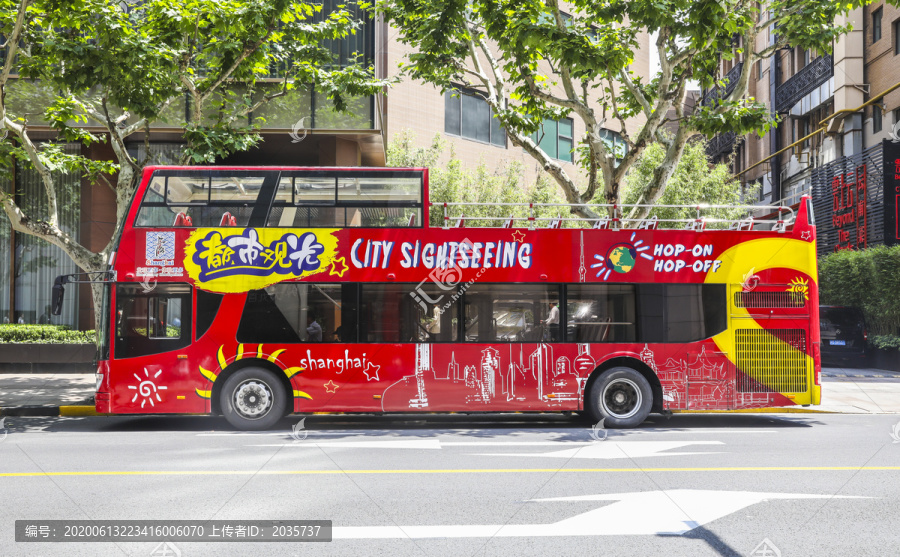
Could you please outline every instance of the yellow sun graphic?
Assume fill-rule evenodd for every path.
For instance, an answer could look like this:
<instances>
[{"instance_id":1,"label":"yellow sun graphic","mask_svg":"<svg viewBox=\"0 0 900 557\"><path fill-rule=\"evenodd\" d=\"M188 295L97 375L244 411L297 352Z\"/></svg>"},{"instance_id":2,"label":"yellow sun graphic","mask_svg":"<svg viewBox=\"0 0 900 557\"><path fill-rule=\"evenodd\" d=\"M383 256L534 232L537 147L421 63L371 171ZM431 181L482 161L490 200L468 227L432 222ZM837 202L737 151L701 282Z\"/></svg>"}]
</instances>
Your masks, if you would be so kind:
<instances>
[{"instance_id":1,"label":"yellow sun graphic","mask_svg":"<svg viewBox=\"0 0 900 557\"><path fill-rule=\"evenodd\" d=\"M809 289L808 280L799 277L795 277L789 284L788 292L798 292L803 294L804 300L808 301L809 297L808 293Z\"/></svg>"},{"instance_id":2,"label":"yellow sun graphic","mask_svg":"<svg viewBox=\"0 0 900 557\"><path fill-rule=\"evenodd\" d=\"M278 358L286 349L279 349L270 354L265 353L262 343L258 345L255 351L245 351L245 344L239 344L234 358L226 358L224 351L224 345L219 347L217 354L217 360L220 370L224 370L230 363L247 358L251 358L264 359L277 364ZM200 373L213 384L218 378L218 374L204 368L202 366L198 366ZM298 373L306 369L301 367L289 367L283 370L289 380ZM211 398L212 389L204 390L198 388L194 390L199 397L207 399ZM312 400L312 397L308 393L294 389L292 394L296 397Z\"/></svg>"}]
</instances>

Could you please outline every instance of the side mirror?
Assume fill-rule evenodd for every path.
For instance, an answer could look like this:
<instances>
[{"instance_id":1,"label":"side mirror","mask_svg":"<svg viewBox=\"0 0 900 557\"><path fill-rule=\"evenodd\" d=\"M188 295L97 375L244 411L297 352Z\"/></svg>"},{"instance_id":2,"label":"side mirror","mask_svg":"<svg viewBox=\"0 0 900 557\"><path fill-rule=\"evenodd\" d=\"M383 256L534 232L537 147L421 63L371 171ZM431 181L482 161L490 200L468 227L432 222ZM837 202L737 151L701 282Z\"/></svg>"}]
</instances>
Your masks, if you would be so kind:
<instances>
[{"instance_id":1,"label":"side mirror","mask_svg":"<svg viewBox=\"0 0 900 557\"><path fill-rule=\"evenodd\" d=\"M60 316L64 299L65 290L63 285L68 281L68 277L64 275L56 277L52 290L52 296L51 313L55 316Z\"/></svg>"}]
</instances>

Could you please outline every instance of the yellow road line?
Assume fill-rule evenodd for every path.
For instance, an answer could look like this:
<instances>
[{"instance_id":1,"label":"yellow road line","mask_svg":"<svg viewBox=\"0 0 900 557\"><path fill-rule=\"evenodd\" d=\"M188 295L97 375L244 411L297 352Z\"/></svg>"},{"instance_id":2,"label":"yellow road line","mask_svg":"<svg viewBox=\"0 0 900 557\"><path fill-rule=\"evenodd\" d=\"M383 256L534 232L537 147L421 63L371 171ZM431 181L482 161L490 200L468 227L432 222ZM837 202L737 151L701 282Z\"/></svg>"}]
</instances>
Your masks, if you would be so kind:
<instances>
[{"instance_id":1,"label":"yellow road line","mask_svg":"<svg viewBox=\"0 0 900 557\"><path fill-rule=\"evenodd\" d=\"M900 471L900 466L786 466L776 467L692 467L670 468L583 468L561 469L550 468L518 469L451 469L349 470L286 470L264 471L241 470L155 471L78 471L56 472L12 472L0 473L0 477L83 476L183 476L196 475L205 476L228 475L308 475L411 474L481 474L504 473L629 473L652 472L700 472L779 471Z\"/></svg>"}]
</instances>

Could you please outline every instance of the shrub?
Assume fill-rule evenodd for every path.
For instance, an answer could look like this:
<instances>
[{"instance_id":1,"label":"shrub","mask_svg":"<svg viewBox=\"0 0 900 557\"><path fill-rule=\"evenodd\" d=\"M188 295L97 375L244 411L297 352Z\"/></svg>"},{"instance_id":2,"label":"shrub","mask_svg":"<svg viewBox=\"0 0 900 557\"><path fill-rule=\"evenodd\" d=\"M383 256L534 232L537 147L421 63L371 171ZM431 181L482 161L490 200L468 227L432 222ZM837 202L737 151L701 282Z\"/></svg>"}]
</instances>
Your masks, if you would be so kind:
<instances>
[{"instance_id":1,"label":"shrub","mask_svg":"<svg viewBox=\"0 0 900 557\"><path fill-rule=\"evenodd\" d=\"M82 331L70 330L67 326L51 325L7 324L0 324L0 343L56 344L70 344L93 343L97 340L95 331Z\"/></svg>"},{"instance_id":2,"label":"shrub","mask_svg":"<svg viewBox=\"0 0 900 557\"><path fill-rule=\"evenodd\" d=\"M877 335L870 338L870 343L874 348L881 349L887 349L887 350L900 348L900 337L893 335Z\"/></svg>"},{"instance_id":3,"label":"shrub","mask_svg":"<svg viewBox=\"0 0 900 557\"><path fill-rule=\"evenodd\" d=\"M845 250L823 256L819 261L819 279L820 301L823 305L840 305L858 307L863 311L870 334L896 336L900 330L900 252L900 246L889 247L880 246L863 250Z\"/></svg>"}]
</instances>

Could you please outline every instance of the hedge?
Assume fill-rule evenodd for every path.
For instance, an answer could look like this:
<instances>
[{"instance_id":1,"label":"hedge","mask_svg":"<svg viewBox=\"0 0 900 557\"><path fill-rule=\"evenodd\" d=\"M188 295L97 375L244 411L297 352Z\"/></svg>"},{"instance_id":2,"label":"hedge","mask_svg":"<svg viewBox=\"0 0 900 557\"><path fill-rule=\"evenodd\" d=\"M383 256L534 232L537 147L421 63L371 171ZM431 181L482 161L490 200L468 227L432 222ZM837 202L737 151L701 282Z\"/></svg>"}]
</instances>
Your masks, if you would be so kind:
<instances>
[{"instance_id":1,"label":"hedge","mask_svg":"<svg viewBox=\"0 0 900 557\"><path fill-rule=\"evenodd\" d=\"M57 344L73 344L94 343L96 339L95 331L82 331L70 330L67 326L52 325L8 324L0 324L0 343Z\"/></svg>"},{"instance_id":2,"label":"hedge","mask_svg":"<svg viewBox=\"0 0 900 557\"><path fill-rule=\"evenodd\" d=\"M843 250L819 258L819 281L820 303L824 305L838 305L858 307L863 311L870 336L897 338L900 333L900 246L889 247L879 246L863 250ZM885 346L896 345L900 340L894 341L889 338L879 338L877 343L872 343Z\"/></svg>"}]
</instances>

